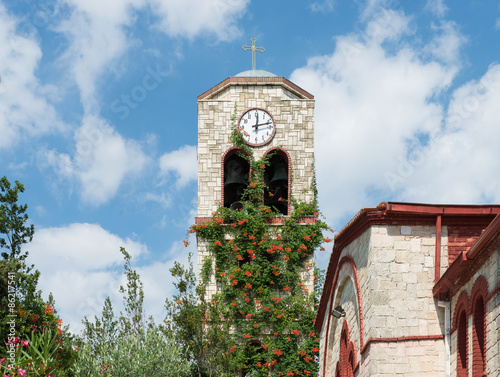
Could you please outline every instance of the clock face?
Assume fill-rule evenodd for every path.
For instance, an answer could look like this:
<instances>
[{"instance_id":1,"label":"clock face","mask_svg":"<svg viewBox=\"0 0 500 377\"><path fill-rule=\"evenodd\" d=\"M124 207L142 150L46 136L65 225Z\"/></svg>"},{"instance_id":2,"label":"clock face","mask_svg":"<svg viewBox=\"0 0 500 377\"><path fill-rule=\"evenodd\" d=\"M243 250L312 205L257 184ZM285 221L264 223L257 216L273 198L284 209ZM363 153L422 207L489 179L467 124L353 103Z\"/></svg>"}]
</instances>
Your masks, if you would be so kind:
<instances>
[{"instance_id":1,"label":"clock face","mask_svg":"<svg viewBox=\"0 0 500 377\"><path fill-rule=\"evenodd\" d=\"M240 117L239 126L243 135L243 139L250 145L255 146L263 145L269 142L273 137L276 131L273 117L269 113L262 109L257 108L253 108L248 110Z\"/></svg>"}]
</instances>

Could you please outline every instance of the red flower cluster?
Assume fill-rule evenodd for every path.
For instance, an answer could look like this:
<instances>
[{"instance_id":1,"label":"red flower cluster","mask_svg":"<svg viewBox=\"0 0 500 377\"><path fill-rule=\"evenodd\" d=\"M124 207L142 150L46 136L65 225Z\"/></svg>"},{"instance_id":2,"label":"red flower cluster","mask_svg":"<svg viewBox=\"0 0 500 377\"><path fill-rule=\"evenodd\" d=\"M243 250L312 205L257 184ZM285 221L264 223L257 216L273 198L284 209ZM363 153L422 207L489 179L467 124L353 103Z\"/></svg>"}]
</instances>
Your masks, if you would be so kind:
<instances>
[{"instance_id":1,"label":"red flower cluster","mask_svg":"<svg viewBox=\"0 0 500 377\"><path fill-rule=\"evenodd\" d=\"M54 309L51 308L49 304L48 303L45 307L45 314L52 315L53 315Z\"/></svg>"},{"instance_id":2,"label":"red flower cluster","mask_svg":"<svg viewBox=\"0 0 500 377\"><path fill-rule=\"evenodd\" d=\"M281 244L279 245L270 245L272 246L268 249L267 250L268 253L272 254L276 252L277 251L282 251L283 249L283 245Z\"/></svg>"}]
</instances>

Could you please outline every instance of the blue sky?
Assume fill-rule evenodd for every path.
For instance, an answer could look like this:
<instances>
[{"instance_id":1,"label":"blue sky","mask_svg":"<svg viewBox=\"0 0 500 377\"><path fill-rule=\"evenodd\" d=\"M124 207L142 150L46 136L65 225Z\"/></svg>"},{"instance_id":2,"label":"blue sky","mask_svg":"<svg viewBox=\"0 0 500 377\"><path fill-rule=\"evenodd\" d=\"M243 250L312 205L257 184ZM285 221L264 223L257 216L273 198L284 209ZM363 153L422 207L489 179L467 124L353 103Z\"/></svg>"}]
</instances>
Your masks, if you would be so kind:
<instances>
[{"instance_id":1,"label":"blue sky","mask_svg":"<svg viewBox=\"0 0 500 377\"><path fill-rule=\"evenodd\" d=\"M380 201L398 201L475 204L500 202L500 134L498 125L500 96L500 3L496 1L341 1L159 0L25 0L0 2L0 175L22 182L27 189L21 200L27 203L37 234L28 248L31 260L41 272L40 286L46 295L53 291L60 316L78 332L82 316L99 313L106 295L119 307L118 287L123 281L119 246L126 246L144 280L147 312L162 320L164 299L173 292L168 269L175 259L185 264L189 250L195 252L194 241L187 250L181 242L196 213L196 190L197 96L228 77L251 68L251 55L240 48L254 36L266 52L257 56L257 67L286 77L316 96L316 162L321 208L332 228L339 229L362 207L376 206ZM317 254L318 266L326 268L329 250Z\"/></svg>"}]
</instances>

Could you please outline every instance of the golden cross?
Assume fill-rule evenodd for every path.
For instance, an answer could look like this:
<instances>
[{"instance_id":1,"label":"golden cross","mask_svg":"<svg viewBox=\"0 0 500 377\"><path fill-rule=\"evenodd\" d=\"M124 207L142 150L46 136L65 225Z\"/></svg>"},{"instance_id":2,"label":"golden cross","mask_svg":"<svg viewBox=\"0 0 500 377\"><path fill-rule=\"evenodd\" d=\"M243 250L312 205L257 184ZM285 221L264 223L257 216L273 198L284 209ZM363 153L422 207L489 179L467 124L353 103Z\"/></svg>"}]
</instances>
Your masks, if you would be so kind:
<instances>
[{"instance_id":1,"label":"golden cross","mask_svg":"<svg viewBox=\"0 0 500 377\"><path fill-rule=\"evenodd\" d=\"M256 47L255 44L256 38L254 37L251 38L252 44L252 46L247 46L246 44L242 46L243 50L251 50L252 52L252 70L255 70L256 68L256 59L255 52L258 51L262 53L265 51L264 47Z\"/></svg>"}]
</instances>

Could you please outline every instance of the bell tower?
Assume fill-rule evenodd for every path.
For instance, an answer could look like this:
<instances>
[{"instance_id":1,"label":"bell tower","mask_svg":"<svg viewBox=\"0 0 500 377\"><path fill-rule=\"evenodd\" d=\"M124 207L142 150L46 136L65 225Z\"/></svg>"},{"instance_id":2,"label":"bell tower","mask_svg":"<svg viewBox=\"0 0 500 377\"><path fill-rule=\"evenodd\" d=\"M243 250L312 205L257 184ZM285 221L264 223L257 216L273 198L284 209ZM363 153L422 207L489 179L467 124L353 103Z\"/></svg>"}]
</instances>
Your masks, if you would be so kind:
<instances>
[{"instance_id":1,"label":"bell tower","mask_svg":"<svg viewBox=\"0 0 500 377\"><path fill-rule=\"evenodd\" d=\"M264 204L273 207L285 216L289 215L292 208L289 199L293 198L308 203L312 201L314 197L312 190L314 171L314 96L285 78L263 70L252 69L227 78L197 97L198 112L198 211L197 224L211 220L212 213L221 205L233 209L241 208L241 196L248 183L249 165L228 142L234 127L240 127L244 138L257 159L268 153L275 152L265 170L264 179L267 187L263 200ZM198 243L198 264L200 267L206 253L204 247ZM215 285L208 288L208 293L215 291Z\"/></svg>"},{"instance_id":2,"label":"bell tower","mask_svg":"<svg viewBox=\"0 0 500 377\"><path fill-rule=\"evenodd\" d=\"M289 195L293 195L296 199L308 202L314 198L310 189L313 181L314 139L314 97L306 91L284 78L262 70L249 70L228 78L198 96L198 222L210 216L220 204L228 206L239 200L239 194L245 185L245 177L249 168L234 152L228 142L233 128L240 126L248 145L253 149L256 159L273 150L277 151L265 175L271 189L279 190L284 199ZM283 214L288 214L288 209L283 209ZM268 195L265 200L271 200Z\"/></svg>"},{"instance_id":3,"label":"bell tower","mask_svg":"<svg viewBox=\"0 0 500 377\"><path fill-rule=\"evenodd\" d=\"M224 339L231 343L219 353L238 365L236 375L252 375L254 370L262 374L290 375L296 369L313 374L317 364L312 362L318 350L319 343L313 325L315 314L313 251L325 240L321 234L327 227L318 217L314 173L314 96L287 79L266 71L255 69L255 53L264 50L253 45L242 47L252 51L252 69L227 78L198 96L198 215L190 232L196 232L198 253L198 282L204 286L204 302L217 311L204 317L213 322L208 328L225 331Z\"/></svg>"}]
</instances>

